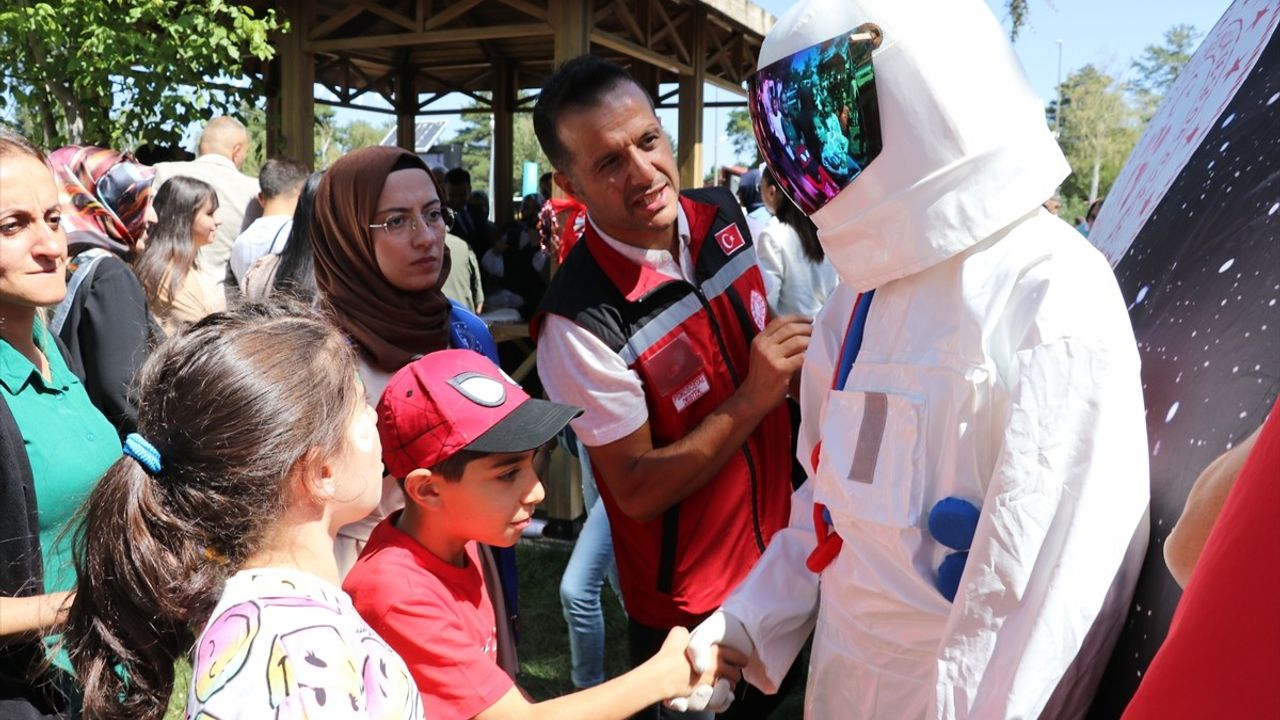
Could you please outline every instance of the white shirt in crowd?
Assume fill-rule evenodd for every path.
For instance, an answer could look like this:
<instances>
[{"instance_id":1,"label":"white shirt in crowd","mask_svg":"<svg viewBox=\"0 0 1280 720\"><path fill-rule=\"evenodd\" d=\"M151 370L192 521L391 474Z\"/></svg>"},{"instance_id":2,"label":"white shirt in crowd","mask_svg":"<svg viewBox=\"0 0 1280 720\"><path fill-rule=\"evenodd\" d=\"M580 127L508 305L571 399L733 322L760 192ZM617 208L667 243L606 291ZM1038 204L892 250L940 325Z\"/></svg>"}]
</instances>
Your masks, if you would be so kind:
<instances>
[{"instance_id":1,"label":"white shirt in crowd","mask_svg":"<svg viewBox=\"0 0 1280 720\"><path fill-rule=\"evenodd\" d=\"M838 273L825 259L816 263L804 253L800 237L793 228L773 217L759 235L756 247L759 264L764 280L769 308L777 315L799 314L807 318L814 317L838 282Z\"/></svg>"},{"instance_id":2,"label":"white shirt in crowd","mask_svg":"<svg viewBox=\"0 0 1280 720\"><path fill-rule=\"evenodd\" d=\"M638 375L597 337L571 320L554 314L547 314L538 342L538 373L548 397L553 401L583 407L584 413L570 423L584 445L591 447L606 445L633 433L649 419L643 386ZM667 250L639 248L625 244L605 233L592 221L592 226L605 243L633 262L675 279L694 281L693 261L690 250L690 230L684 210L680 206L678 214L679 262Z\"/></svg>"},{"instance_id":3,"label":"white shirt in crowd","mask_svg":"<svg viewBox=\"0 0 1280 720\"><path fill-rule=\"evenodd\" d=\"M230 268L237 282L242 284L248 268L261 257L268 254L278 254L283 250L291 231L292 217L288 215L271 215L261 217L253 221L233 242L230 257Z\"/></svg>"}]
</instances>

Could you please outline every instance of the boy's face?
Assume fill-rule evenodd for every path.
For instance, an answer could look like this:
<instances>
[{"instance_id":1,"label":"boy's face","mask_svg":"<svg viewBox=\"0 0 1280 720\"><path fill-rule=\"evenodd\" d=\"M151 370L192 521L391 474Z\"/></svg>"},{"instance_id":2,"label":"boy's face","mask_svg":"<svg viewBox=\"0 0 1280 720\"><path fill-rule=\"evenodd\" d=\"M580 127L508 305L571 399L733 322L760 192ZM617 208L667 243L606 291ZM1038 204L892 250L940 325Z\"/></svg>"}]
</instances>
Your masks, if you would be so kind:
<instances>
[{"instance_id":1,"label":"boy's face","mask_svg":"<svg viewBox=\"0 0 1280 720\"><path fill-rule=\"evenodd\" d=\"M458 536L495 546L507 547L515 544L531 520L534 507L544 499L545 493L534 466L535 450L518 453L486 455L467 464L461 478L455 481L445 480L438 485L442 506Z\"/></svg>"}]
</instances>

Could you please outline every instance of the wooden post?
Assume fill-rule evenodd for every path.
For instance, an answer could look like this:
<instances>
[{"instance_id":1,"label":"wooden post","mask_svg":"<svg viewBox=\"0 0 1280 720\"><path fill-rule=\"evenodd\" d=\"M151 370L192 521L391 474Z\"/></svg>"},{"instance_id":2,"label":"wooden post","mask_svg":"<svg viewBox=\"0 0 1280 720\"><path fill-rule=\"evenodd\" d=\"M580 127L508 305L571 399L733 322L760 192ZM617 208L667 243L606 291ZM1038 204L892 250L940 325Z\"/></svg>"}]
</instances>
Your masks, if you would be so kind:
<instances>
[{"instance_id":1,"label":"wooden post","mask_svg":"<svg viewBox=\"0 0 1280 720\"><path fill-rule=\"evenodd\" d=\"M548 19L555 31L554 63L557 67L564 62L589 51L592 20L592 3L582 2L575 0L550 0L549 6Z\"/></svg>"},{"instance_id":2,"label":"wooden post","mask_svg":"<svg viewBox=\"0 0 1280 720\"><path fill-rule=\"evenodd\" d=\"M314 19L314 4L303 0L286 0L279 5L290 24L288 32L280 36L277 45L280 58L278 136L283 143L282 147L269 148L269 155L281 154L292 158L309 167L314 167L314 103L313 90L315 74L315 55L307 51L308 38ZM275 135L269 126L268 137Z\"/></svg>"},{"instance_id":3,"label":"wooden post","mask_svg":"<svg viewBox=\"0 0 1280 720\"><path fill-rule=\"evenodd\" d=\"M397 107L396 143L400 147L416 153L416 121L418 106L418 98L415 86L413 68L406 63L401 68L397 82L397 91L396 95Z\"/></svg>"},{"instance_id":4,"label":"wooden post","mask_svg":"<svg viewBox=\"0 0 1280 720\"><path fill-rule=\"evenodd\" d=\"M512 197L514 192L513 117L516 96L515 67L506 59L501 57L495 65L495 84L493 98L494 146L493 151L494 173L494 185L491 199L495 213L495 219L500 229L513 218Z\"/></svg>"},{"instance_id":5,"label":"wooden post","mask_svg":"<svg viewBox=\"0 0 1280 720\"><path fill-rule=\"evenodd\" d=\"M703 146L702 141L706 60L706 41L705 37L706 9L699 3L695 8L688 39L693 69L692 74L682 74L679 80L678 161L681 189L694 189L702 186Z\"/></svg>"}]
</instances>

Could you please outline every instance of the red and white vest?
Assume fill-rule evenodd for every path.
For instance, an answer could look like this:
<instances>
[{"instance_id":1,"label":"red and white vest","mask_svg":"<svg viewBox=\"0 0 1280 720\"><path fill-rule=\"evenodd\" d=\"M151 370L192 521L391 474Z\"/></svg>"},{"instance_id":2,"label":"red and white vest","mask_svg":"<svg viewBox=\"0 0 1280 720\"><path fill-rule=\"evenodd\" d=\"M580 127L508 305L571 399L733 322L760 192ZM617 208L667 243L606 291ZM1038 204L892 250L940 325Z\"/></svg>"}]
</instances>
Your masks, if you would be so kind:
<instances>
[{"instance_id":1,"label":"red and white vest","mask_svg":"<svg viewBox=\"0 0 1280 720\"><path fill-rule=\"evenodd\" d=\"M588 222L584 238L567 256L530 327L536 340L545 313L561 315L597 336L636 372L644 385L653 445L658 448L682 438L734 393L747 375L751 341L769 320L765 291L746 221L731 193L719 188L683 192L680 201L689 225L695 285L637 265L604 242ZM648 627L691 626L716 608L756 563L774 533L788 524L790 497L790 426L784 402L770 412L712 480L656 519L640 523L621 513L605 482L598 486L611 523L621 587L629 616Z\"/></svg>"}]
</instances>

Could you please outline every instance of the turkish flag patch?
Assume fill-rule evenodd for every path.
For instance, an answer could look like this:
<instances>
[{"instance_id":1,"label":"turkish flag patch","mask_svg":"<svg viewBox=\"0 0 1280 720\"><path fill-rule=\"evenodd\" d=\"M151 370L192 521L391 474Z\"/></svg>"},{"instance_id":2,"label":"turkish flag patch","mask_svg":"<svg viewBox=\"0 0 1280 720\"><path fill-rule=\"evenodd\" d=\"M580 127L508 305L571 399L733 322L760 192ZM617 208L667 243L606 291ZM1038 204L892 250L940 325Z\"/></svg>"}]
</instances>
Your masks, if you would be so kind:
<instances>
[{"instance_id":1,"label":"turkish flag patch","mask_svg":"<svg viewBox=\"0 0 1280 720\"><path fill-rule=\"evenodd\" d=\"M715 234L716 241L726 255L731 255L745 246L745 242L736 224L731 224L726 227Z\"/></svg>"}]
</instances>

